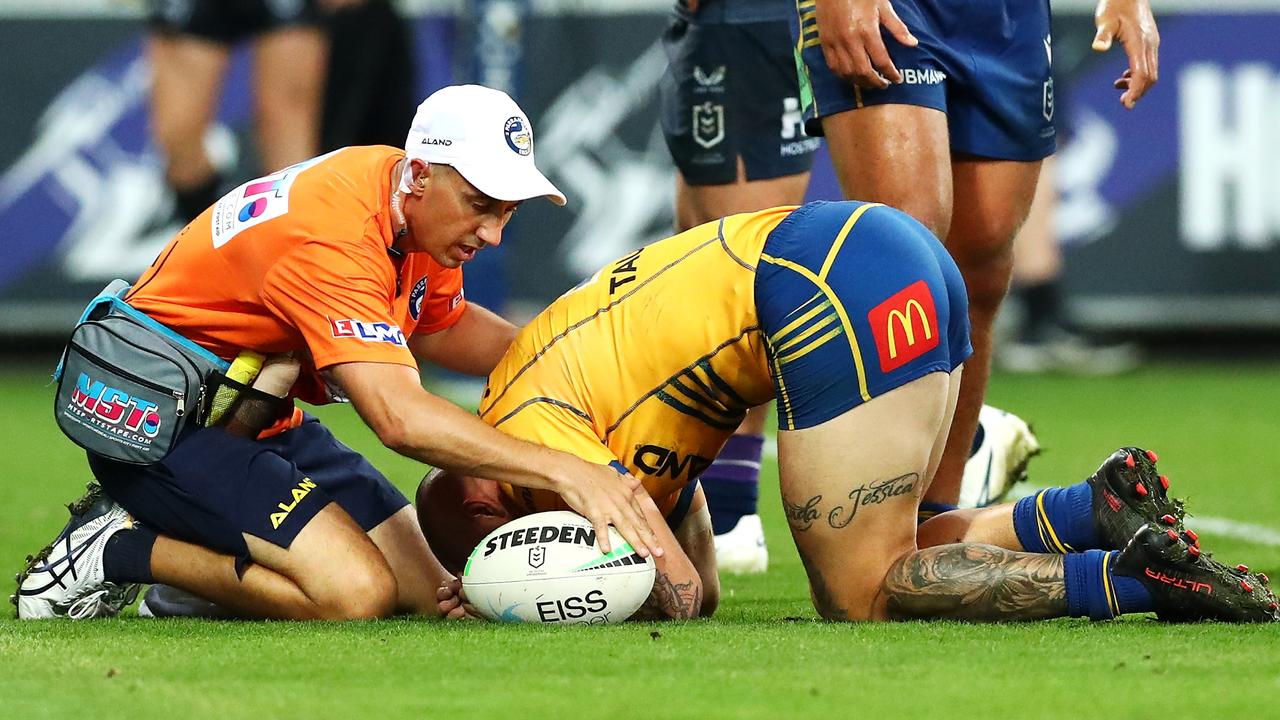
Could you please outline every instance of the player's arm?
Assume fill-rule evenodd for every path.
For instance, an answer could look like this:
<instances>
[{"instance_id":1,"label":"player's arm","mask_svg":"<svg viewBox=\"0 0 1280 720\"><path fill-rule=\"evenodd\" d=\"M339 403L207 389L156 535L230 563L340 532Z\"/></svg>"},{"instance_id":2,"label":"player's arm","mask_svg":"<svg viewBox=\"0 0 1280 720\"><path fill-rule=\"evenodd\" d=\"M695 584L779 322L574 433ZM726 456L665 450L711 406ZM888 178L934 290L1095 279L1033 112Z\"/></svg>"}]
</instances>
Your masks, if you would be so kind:
<instances>
[{"instance_id":1,"label":"player's arm","mask_svg":"<svg viewBox=\"0 0 1280 720\"><path fill-rule=\"evenodd\" d=\"M895 12L889 0L816 0L816 18L821 40L822 51L827 64L835 74L861 87L872 88L886 88L889 84L902 82L902 77L889 55L881 35L881 25L899 42L911 48L919 43Z\"/></svg>"},{"instance_id":2,"label":"player's arm","mask_svg":"<svg viewBox=\"0 0 1280 720\"><path fill-rule=\"evenodd\" d=\"M1149 0L1098 0L1095 15L1096 34L1092 46L1094 51L1105 52L1110 48L1114 39L1119 39L1128 58L1129 66L1120 78L1113 83L1116 88L1122 90L1121 101L1127 108L1132 109L1136 103L1158 80L1158 53L1160 38Z\"/></svg>"},{"instance_id":3,"label":"player's arm","mask_svg":"<svg viewBox=\"0 0 1280 720\"><path fill-rule=\"evenodd\" d=\"M702 579L692 560L679 543L664 519L653 505L652 514L646 513L646 517L660 544L671 550L656 560L656 572L654 586L648 599L632 616L632 620L694 619L700 616L704 594Z\"/></svg>"},{"instance_id":4,"label":"player's arm","mask_svg":"<svg viewBox=\"0 0 1280 720\"><path fill-rule=\"evenodd\" d=\"M607 543L607 525L612 524L642 554L660 556L663 551L646 519L658 516L656 507L634 477L619 473L611 467L590 463L566 453L519 440L490 427L473 414L423 389L415 368L394 363L352 362L333 365L328 371L384 445L401 454L462 475L472 475L558 493L574 509L592 522L603 545Z\"/></svg>"},{"instance_id":5,"label":"player's arm","mask_svg":"<svg viewBox=\"0 0 1280 720\"><path fill-rule=\"evenodd\" d=\"M447 328L428 334L416 333L409 338L409 348L415 357L447 369L475 376L487 376L493 369L514 340L518 329L505 319L488 310L473 303L468 303L458 321Z\"/></svg>"}]
</instances>

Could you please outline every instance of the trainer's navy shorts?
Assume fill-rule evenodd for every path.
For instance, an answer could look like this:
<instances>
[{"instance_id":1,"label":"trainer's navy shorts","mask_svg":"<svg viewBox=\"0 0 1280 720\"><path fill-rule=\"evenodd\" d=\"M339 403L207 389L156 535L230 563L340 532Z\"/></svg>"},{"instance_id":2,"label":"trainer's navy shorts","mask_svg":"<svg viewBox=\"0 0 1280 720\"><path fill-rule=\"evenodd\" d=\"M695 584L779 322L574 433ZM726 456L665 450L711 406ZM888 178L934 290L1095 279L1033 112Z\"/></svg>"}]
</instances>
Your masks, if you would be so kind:
<instances>
[{"instance_id":1,"label":"trainer's navy shorts","mask_svg":"<svg viewBox=\"0 0 1280 720\"><path fill-rule=\"evenodd\" d=\"M676 12L662 39L670 62L660 85L660 104L663 132L673 158L685 181L691 185L731 184L736 181L738 158L742 160L747 180L767 179L809 172L821 140L805 135L795 63L786 18L756 22L726 22L721 16L707 17L725 3L710 2L696 14Z\"/></svg>"},{"instance_id":2,"label":"trainer's navy shorts","mask_svg":"<svg viewBox=\"0 0 1280 720\"><path fill-rule=\"evenodd\" d=\"M905 81L882 90L859 88L832 73L823 55L815 15L815 0L797 0L797 12L789 21L795 49L799 52L806 122L810 135L821 135L819 118L871 105L904 104L934 108L947 114L952 152L987 158L1027 161L1041 160L1055 151L1054 102L1051 57L1050 13L1048 0L894 0L893 8L920 42L915 48L905 47L881 28L885 46Z\"/></svg>"},{"instance_id":3,"label":"trainer's navy shorts","mask_svg":"<svg viewBox=\"0 0 1280 720\"><path fill-rule=\"evenodd\" d=\"M164 460L150 467L125 464L89 455L91 468L106 493L140 521L158 532L247 560L249 552L242 534L247 533L287 549L304 526L330 502L337 502L365 531L371 530L409 503L405 496L360 455L341 443L315 418L307 415L299 427L259 441L228 434L220 427L193 430L179 442Z\"/></svg>"},{"instance_id":4,"label":"trainer's navy shorts","mask_svg":"<svg viewBox=\"0 0 1280 720\"><path fill-rule=\"evenodd\" d=\"M321 19L316 0L148 0L148 23L153 30L160 33L194 36L220 44L231 44L247 38L290 27L319 25Z\"/></svg>"},{"instance_id":5,"label":"trainer's navy shorts","mask_svg":"<svg viewBox=\"0 0 1280 720\"><path fill-rule=\"evenodd\" d=\"M780 429L793 430L816 426L876 397L933 372L951 372L971 355L966 285L946 249L925 227L905 213L883 205L848 201L809 203L796 210L769 233L757 271L754 297L775 388Z\"/></svg>"}]
</instances>

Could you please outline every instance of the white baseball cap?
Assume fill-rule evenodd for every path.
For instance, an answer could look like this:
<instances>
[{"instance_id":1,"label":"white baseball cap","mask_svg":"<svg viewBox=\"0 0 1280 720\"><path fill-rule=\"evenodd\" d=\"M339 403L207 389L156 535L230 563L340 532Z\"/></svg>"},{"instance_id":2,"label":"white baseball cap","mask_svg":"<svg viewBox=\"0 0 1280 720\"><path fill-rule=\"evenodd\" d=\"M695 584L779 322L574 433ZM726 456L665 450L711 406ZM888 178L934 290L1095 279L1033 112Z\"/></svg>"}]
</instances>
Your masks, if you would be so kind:
<instances>
[{"instance_id":1,"label":"white baseball cap","mask_svg":"<svg viewBox=\"0 0 1280 720\"><path fill-rule=\"evenodd\" d=\"M532 126L524 112L505 92L477 85L443 87L429 96L418 107L409 131L405 148L407 158L451 166L480 191L493 198L506 201L518 201L545 196L560 206L566 203L565 197L537 168L534 163ZM412 177L411 166L407 163L399 186L402 192L408 193Z\"/></svg>"}]
</instances>

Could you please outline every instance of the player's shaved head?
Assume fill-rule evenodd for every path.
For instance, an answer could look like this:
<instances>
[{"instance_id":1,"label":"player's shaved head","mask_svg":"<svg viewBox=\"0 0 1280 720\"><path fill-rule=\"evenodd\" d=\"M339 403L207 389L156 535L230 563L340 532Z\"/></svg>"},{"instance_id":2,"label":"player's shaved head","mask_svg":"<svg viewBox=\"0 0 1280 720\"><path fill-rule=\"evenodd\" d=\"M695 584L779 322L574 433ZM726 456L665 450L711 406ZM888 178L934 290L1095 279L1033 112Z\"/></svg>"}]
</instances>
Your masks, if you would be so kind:
<instances>
[{"instance_id":1,"label":"player's shaved head","mask_svg":"<svg viewBox=\"0 0 1280 720\"><path fill-rule=\"evenodd\" d=\"M416 495L416 507L423 534L437 558L446 569L455 575L460 574L471 551L485 535L515 517L496 482L467 476L460 476L437 469L427 474L421 482Z\"/></svg>"}]
</instances>

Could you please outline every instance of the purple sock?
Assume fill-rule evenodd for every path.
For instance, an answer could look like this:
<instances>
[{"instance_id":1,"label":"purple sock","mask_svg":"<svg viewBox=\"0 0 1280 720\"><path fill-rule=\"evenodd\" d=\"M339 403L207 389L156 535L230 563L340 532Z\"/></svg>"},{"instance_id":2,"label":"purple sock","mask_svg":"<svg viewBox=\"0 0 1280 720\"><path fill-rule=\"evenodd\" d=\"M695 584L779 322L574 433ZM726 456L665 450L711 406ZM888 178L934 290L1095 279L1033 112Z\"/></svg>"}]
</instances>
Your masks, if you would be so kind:
<instances>
[{"instance_id":1,"label":"purple sock","mask_svg":"<svg viewBox=\"0 0 1280 720\"><path fill-rule=\"evenodd\" d=\"M758 507L758 485L763 444L763 436L738 434L731 437L713 463L699 478L707 498L714 534L721 534L732 531L742 516L756 514Z\"/></svg>"}]
</instances>

